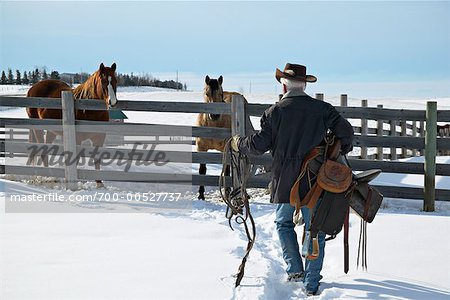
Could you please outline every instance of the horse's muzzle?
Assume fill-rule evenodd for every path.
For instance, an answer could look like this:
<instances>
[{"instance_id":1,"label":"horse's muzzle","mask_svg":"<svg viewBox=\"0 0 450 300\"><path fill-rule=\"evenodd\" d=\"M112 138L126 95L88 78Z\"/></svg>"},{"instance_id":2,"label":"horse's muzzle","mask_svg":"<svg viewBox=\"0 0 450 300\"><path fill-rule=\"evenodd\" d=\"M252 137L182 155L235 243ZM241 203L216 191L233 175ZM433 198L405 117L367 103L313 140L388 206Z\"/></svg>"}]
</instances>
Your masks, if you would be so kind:
<instances>
[{"instance_id":1,"label":"horse's muzzle","mask_svg":"<svg viewBox=\"0 0 450 300\"><path fill-rule=\"evenodd\" d=\"M116 95L116 94L112 88L113 87L108 86L108 105L111 107L115 107L117 105L118 101Z\"/></svg>"},{"instance_id":2,"label":"horse's muzzle","mask_svg":"<svg viewBox=\"0 0 450 300\"><path fill-rule=\"evenodd\" d=\"M209 117L212 121L216 121L220 118L220 114L210 114L208 115Z\"/></svg>"},{"instance_id":3,"label":"horse's muzzle","mask_svg":"<svg viewBox=\"0 0 450 300\"><path fill-rule=\"evenodd\" d=\"M117 98L114 99L116 100L112 100L111 97L108 101L109 108L110 107L114 107L116 106L118 102Z\"/></svg>"},{"instance_id":4,"label":"horse's muzzle","mask_svg":"<svg viewBox=\"0 0 450 300\"><path fill-rule=\"evenodd\" d=\"M108 81L109 81L107 88L108 92L108 104L110 107L114 107L117 105L118 101L116 96L116 92L115 92L113 87L111 83L111 77L108 77Z\"/></svg>"}]
</instances>

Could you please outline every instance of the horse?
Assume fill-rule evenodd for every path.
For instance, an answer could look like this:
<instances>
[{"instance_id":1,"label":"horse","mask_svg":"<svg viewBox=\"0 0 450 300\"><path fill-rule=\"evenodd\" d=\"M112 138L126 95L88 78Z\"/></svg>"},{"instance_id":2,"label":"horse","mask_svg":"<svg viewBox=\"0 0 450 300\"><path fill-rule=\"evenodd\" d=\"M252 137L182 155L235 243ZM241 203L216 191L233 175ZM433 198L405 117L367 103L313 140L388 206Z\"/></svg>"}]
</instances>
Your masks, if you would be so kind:
<instances>
[{"instance_id":1,"label":"horse","mask_svg":"<svg viewBox=\"0 0 450 300\"><path fill-rule=\"evenodd\" d=\"M28 90L27 97L61 98L62 91L72 91L75 99L96 99L105 103L105 109L93 111L87 110L75 110L75 116L76 120L102 121L109 121L109 116L108 107L114 107L117 103L116 93L117 91L117 80L115 75L116 65L114 62L110 67L106 67L101 63L98 70L93 73L85 82L73 89L66 83L60 80L42 80L35 84ZM58 109L38 108L28 107L26 110L29 118L40 119L62 119L62 110ZM94 147L97 146L101 147L104 143L106 134L102 133L83 133L76 136L76 143L80 146L82 141L90 139ZM43 130L31 129L29 138L30 142L44 143L44 135ZM45 143L52 144L58 133L48 130L46 136ZM96 159L95 164L95 170L100 170L100 161ZM96 180L97 186L99 188L104 186L101 180ZM44 166L48 166L47 158L42 158Z\"/></svg>"},{"instance_id":2,"label":"horse","mask_svg":"<svg viewBox=\"0 0 450 300\"><path fill-rule=\"evenodd\" d=\"M207 75L205 78L205 84L203 96L206 103L218 103L223 102L228 103L232 103L232 97L240 94L236 92L228 92L222 90L223 77L221 76L217 79L212 79ZM231 129L231 116L229 115L214 114L200 113L197 118L196 126L205 127L218 127ZM215 150L223 152L227 139L203 138L197 136L196 141L197 152L206 152L209 150ZM204 200L204 186L199 186L199 192L198 199ZM206 175L206 164L200 164L199 173L201 175ZM228 165L225 171L226 176L230 176L230 168ZM229 187L224 191L227 195L229 192Z\"/></svg>"}]
</instances>

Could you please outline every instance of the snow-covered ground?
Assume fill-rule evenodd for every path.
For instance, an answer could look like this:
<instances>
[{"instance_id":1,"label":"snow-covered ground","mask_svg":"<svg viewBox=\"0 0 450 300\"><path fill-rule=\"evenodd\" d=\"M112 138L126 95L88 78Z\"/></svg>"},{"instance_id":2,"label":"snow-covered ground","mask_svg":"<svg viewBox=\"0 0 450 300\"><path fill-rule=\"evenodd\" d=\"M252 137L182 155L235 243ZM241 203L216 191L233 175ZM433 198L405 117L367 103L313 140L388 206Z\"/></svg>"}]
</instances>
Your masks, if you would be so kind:
<instances>
[{"instance_id":1,"label":"snow-covered ground","mask_svg":"<svg viewBox=\"0 0 450 300\"><path fill-rule=\"evenodd\" d=\"M86 213L62 214L5 214L2 209L0 221L1 254L0 259L2 288L0 292L0 299L271 299L298 299L304 297L300 284L287 283L281 252L274 225L274 207L267 203L267 196L255 196L252 201L252 209L257 227L257 241L248 261L241 287L233 289L234 275L246 245L245 235L241 228L232 232L224 218L225 206L214 201L218 197L217 193L208 195L209 202L195 200L195 194L183 201L192 201L192 209L177 213L146 213L146 206L132 207L125 204L93 205L83 207ZM360 219L351 215L350 242L351 269L348 275L343 274L342 236L327 243L323 274L322 293L316 299L447 299L450 295L450 206L438 203L436 213L423 213L420 209L421 203L387 199L373 223L368 226L368 273L356 269L356 253ZM28 185L14 182L17 190L26 190ZM130 213L113 213L126 205Z\"/></svg>"},{"instance_id":2,"label":"snow-covered ground","mask_svg":"<svg viewBox=\"0 0 450 300\"><path fill-rule=\"evenodd\" d=\"M257 228L257 240L248 262L242 284L238 289L233 288L233 278L246 247L245 232L237 225L235 232L230 230L224 216L225 209L216 190L208 188L207 201L196 200L195 187L178 200L184 209L158 209L158 204L119 202L72 202L53 204L67 208L75 209L78 213L5 213L5 201L1 201L0 214L0 299L268 299L300 299L305 297L299 283L287 283L280 247L274 225L274 206L269 203L267 194L262 190L252 190L252 208ZM368 273L356 269L356 254L359 230L359 218L351 214L350 243L350 272L346 276L343 272L343 249L341 236L327 243L321 292L315 299L450 299L450 203L437 202L435 213L421 212L422 201L385 199L382 208L372 224L368 224ZM4 176L0 181L0 190L23 195L33 193L57 193L67 197L74 194L63 189L61 183L47 178L37 178L27 181L20 177ZM119 88L119 99L136 100L202 101L201 93L168 91L149 88ZM126 112L130 122L144 122L193 125L196 115ZM381 174L376 183L398 185L423 186L423 176L395 174ZM424 109L426 100L392 100L380 99L373 103L393 108ZM100 192L125 194L142 190L142 186L125 183L106 182L106 188ZM274 103L276 95L245 95L250 102ZM92 195L98 191L92 183L82 183L76 195ZM0 111L0 117L26 117L23 109ZM450 188L450 177L437 178L438 188ZM450 109L450 99L438 99L439 109ZM220 166L208 164L208 174L218 174ZM0 93L7 94L21 94L23 90L8 90ZM437 162L450 163L450 157L439 157ZM338 104L338 97L330 97L329 102Z\"/></svg>"}]
</instances>

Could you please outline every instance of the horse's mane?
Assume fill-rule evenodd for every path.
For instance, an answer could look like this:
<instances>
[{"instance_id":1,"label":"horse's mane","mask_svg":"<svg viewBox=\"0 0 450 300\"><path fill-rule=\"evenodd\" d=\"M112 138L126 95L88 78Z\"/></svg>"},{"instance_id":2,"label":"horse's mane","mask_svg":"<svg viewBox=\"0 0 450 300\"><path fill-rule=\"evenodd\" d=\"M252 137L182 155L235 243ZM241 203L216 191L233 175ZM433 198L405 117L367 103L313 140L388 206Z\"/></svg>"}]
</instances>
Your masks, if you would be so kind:
<instances>
[{"instance_id":1,"label":"horse's mane","mask_svg":"<svg viewBox=\"0 0 450 300\"><path fill-rule=\"evenodd\" d=\"M79 85L73 90L74 98L77 99L102 99L100 98L104 95L97 95L96 90L97 80L101 80L99 71L96 71L83 83Z\"/></svg>"}]
</instances>

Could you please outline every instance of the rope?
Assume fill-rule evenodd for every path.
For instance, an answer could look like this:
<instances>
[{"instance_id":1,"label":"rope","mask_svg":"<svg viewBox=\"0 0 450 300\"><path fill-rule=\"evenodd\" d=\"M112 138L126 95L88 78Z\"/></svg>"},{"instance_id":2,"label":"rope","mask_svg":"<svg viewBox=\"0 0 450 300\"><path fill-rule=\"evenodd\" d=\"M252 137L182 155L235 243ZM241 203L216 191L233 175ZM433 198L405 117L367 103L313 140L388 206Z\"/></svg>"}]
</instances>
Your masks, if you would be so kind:
<instances>
[{"instance_id":1,"label":"rope","mask_svg":"<svg viewBox=\"0 0 450 300\"><path fill-rule=\"evenodd\" d=\"M244 274L245 265L250 252L253 247L256 235L256 229L253 217L250 211L249 197L246 191L246 187L247 181L250 176L250 165L246 156L232 151L231 144L232 137L225 143L222 159L222 170L219 179L219 189L222 200L226 203L227 207L226 215L230 227L233 231L232 223L233 217L236 224L243 224L248 240L246 252L238 269L238 273L236 275L236 280L235 287L239 286ZM225 174L228 163L228 157L230 157L231 173L232 182L237 182L239 186L229 193L222 191L227 187Z\"/></svg>"}]
</instances>

